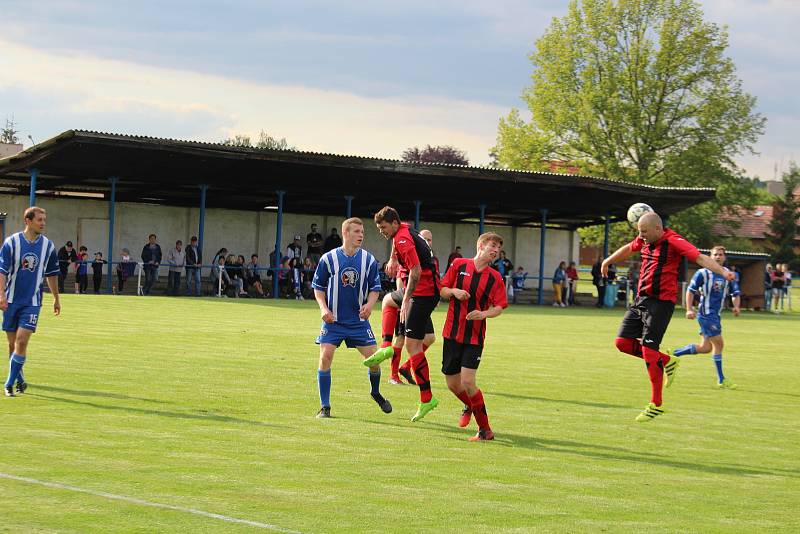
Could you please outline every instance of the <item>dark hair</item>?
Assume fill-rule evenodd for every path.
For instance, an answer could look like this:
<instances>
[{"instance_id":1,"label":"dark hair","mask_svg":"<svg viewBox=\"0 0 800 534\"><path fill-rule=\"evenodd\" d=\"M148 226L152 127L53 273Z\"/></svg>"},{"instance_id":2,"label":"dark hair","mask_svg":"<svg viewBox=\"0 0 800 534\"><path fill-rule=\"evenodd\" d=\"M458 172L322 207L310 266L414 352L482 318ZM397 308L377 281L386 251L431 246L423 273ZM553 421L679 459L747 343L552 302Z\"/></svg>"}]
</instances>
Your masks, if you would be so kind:
<instances>
[{"instance_id":1,"label":"dark hair","mask_svg":"<svg viewBox=\"0 0 800 534\"><path fill-rule=\"evenodd\" d=\"M374 220L376 224L380 224L382 222L392 223L392 222L396 221L400 222L400 217L397 211L393 208L389 206L385 206L374 215Z\"/></svg>"},{"instance_id":2,"label":"dark hair","mask_svg":"<svg viewBox=\"0 0 800 534\"><path fill-rule=\"evenodd\" d=\"M192 236L190 239L190 241L198 241L198 240L197 236Z\"/></svg>"},{"instance_id":3,"label":"dark hair","mask_svg":"<svg viewBox=\"0 0 800 534\"><path fill-rule=\"evenodd\" d=\"M257 258L259 257L258 254L253 254L251 255L251 259L253 258Z\"/></svg>"},{"instance_id":4,"label":"dark hair","mask_svg":"<svg viewBox=\"0 0 800 534\"><path fill-rule=\"evenodd\" d=\"M182 241L181 240L177 240L176 242L176 246L178 245L182 245Z\"/></svg>"},{"instance_id":5,"label":"dark hair","mask_svg":"<svg viewBox=\"0 0 800 534\"><path fill-rule=\"evenodd\" d=\"M85 246L80 246L79 251L87 251L88 253L88 248Z\"/></svg>"},{"instance_id":6,"label":"dark hair","mask_svg":"<svg viewBox=\"0 0 800 534\"><path fill-rule=\"evenodd\" d=\"M157 238L156 234L149 234L148 237L148 239L152 237L153 237Z\"/></svg>"}]
</instances>

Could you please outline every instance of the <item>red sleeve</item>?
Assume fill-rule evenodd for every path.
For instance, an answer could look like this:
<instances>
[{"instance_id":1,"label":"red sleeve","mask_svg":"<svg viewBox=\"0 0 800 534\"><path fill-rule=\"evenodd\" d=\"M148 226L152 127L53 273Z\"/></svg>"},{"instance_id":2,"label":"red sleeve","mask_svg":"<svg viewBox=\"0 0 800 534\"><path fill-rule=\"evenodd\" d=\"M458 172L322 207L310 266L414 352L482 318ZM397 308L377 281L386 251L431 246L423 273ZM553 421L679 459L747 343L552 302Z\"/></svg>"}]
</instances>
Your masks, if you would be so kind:
<instances>
[{"instance_id":1,"label":"red sleeve","mask_svg":"<svg viewBox=\"0 0 800 534\"><path fill-rule=\"evenodd\" d=\"M409 271L414 267L420 264L416 251L413 239L409 236L400 236L395 242L395 251L405 268Z\"/></svg>"},{"instance_id":2,"label":"red sleeve","mask_svg":"<svg viewBox=\"0 0 800 534\"><path fill-rule=\"evenodd\" d=\"M690 243L684 238L676 234L677 235L670 236L669 241L670 245L674 247L681 255L686 257L691 261L695 261L700 254L699 250L694 245Z\"/></svg>"},{"instance_id":3,"label":"red sleeve","mask_svg":"<svg viewBox=\"0 0 800 534\"><path fill-rule=\"evenodd\" d=\"M637 236L634 240L629 243L630 249L635 252L640 250L642 249L644 245L644 241L641 237Z\"/></svg>"},{"instance_id":4,"label":"red sleeve","mask_svg":"<svg viewBox=\"0 0 800 534\"><path fill-rule=\"evenodd\" d=\"M444 277L441 281L441 286L451 288L455 287L458 268L457 264L458 260L454 260Z\"/></svg>"},{"instance_id":5,"label":"red sleeve","mask_svg":"<svg viewBox=\"0 0 800 534\"><path fill-rule=\"evenodd\" d=\"M507 308L508 306L506 290L502 277L495 271L491 271L494 273L495 283L492 288L490 298L492 306L498 306L502 308Z\"/></svg>"}]
</instances>

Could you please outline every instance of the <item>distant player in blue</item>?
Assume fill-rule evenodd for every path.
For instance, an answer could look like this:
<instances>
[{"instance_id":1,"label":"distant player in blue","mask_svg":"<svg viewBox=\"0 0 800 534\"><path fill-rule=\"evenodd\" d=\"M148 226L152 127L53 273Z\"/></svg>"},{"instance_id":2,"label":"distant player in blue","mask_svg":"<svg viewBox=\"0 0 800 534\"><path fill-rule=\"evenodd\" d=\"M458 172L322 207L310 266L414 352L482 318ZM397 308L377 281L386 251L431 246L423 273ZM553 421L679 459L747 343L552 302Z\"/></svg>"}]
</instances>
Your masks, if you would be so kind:
<instances>
[{"instance_id":1,"label":"distant player in blue","mask_svg":"<svg viewBox=\"0 0 800 534\"><path fill-rule=\"evenodd\" d=\"M27 387L22 371L27 355L27 346L31 336L35 332L42 304L41 282L46 278L48 286L54 298L54 313L59 316L61 309L58 288L59 265L55 245L43 234L46 224L46 211L38 207L30 207L24 211L25 230L14 234L5 239L0 250L0 307L3 311L3 320L2 327L7 336L10 356L10 371L4 386L5 396L14 397L18 393L23 393ZM15 394L14 387L16 381L17 387Z\"/></svg>"},{"instance_id":2,"label":"distant player in blue","mask_svg":"<svg viewBox=\"0 0 800 534\"><path fill-rule=\"evenodd\" d=\"M728 291L732 297L733 303L733 315L738 316L740 312L740 289L737 281L729 281L708 269L704 268L697 271L693 277L686 294L686 317L691 320L696 317L700 326L701 344L690 344L674 351L674 356L681 356L689 354L704 354L713 351L713 360L715 364L718 377L718 387L732 389L738 386L724 376L722 366L722 351L724 345L722 335L720 313ZM721 265L726 261L725 248L721 246L715 246L711 251L711 257ZM694 296L700 296L697 315L694 310Z\"/></svg>"},{"instance_id":3,"label":"distant player in blue","mask_svg":"<svg viewBox=\"0 0 800 534\"><path fill-rule=\"evenodd\" d=\"M316 269L312 284L323 322L320 334L316 341L320 346L318 381L321 408L317 414L318 418L330 418L331 364L335 350L343 340L348 348L356 348L365 359L378 355L378 362L394 354L391 346L382 350L388 352L378 354L376 341L368 319L381 291L378 263L371 254L360 248L364 237L363 222L357 218L349 218L342 223L343 245L324 254ZM386 414L392 412L392 406L381 394L379 390L381 373L379 364L369 367L369 376L372 398Z\"/></svg>"}]
</instances>

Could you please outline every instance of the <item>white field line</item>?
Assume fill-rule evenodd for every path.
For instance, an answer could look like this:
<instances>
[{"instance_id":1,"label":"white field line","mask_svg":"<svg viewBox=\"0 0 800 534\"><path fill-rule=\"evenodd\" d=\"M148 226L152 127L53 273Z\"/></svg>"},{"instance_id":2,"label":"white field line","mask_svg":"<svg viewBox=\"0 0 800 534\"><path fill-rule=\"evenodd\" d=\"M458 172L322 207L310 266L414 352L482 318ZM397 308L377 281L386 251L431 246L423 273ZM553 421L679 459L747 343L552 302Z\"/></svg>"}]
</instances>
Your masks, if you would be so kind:
<instances>
[{"instance_id":1,"label":"white field line","mask_svg":"<svg viewBox=\"0 0 800 534\"><path fill-rule=\"evenodd\" d=\"M169 510L186 513L232 523L240 524L290 534L300 534L299 532L286 529L271 524L242 519L185 507L153 502L133 497L86 489L59 483L41 481L36 479L0 473L0 479L13 480L55 489L70 491L138 505Z\"/></svg>"}]
</instances>

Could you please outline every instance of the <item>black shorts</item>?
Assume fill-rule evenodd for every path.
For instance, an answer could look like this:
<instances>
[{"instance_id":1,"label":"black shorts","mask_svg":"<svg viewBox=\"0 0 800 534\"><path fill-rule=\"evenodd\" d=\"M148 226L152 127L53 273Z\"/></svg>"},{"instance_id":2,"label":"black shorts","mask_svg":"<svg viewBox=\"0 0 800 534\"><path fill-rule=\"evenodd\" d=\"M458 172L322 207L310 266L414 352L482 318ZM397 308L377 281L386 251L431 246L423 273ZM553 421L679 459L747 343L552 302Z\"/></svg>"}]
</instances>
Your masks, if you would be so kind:
<instances>
[{"instance_id":1,"label":"black shorts","mask_svg":"<svg viewBox=\"0 0 800 534\"><path fill-rule=\"evenodd\" d=\"M431 317L432 313L439 301L438 296L425 296L423 297L412 297L410 301L410 306L407 313L404 335L408 338L419 340L423 340L425 336L426 332L431 333L433 332Z\"/></svg>"},{"instance_id":2,"label":"black shorts","mask_svg":"<svg viewBox=\"0 0 800 534\"><path fill-rule=\"evenodd\" d=\"M442 373L446 375L453 375L461 373L461 367L472 369L477 369L480 363L483 347L479 345L463 344L448 338L443 339L442 366Z\"/></svg>"},{"instance_id":3,"label":"black shorts","mask_svg":"<svg viewBox=\"0 0 800 534\"><path fill-rule=\"evenodd\" d=\"M398 307L401 307L404 291L396 290L389 294ZM405 326L403 322L401 322L399 314L395 326L395 336L405 336ZM429 316L425 331L425 335L435 333L432 321Z\"/></svg>"},{"instance_id":4,"label":"black shorts","mask_svg":"<svg viewBox=\"0 0 800 534\"><path fill-rule=\"evenodd\" d=\"M675 303L646 296L639 296L634 302L626 313L620 326L618 337L635 339L641 337L643 346L656 350L658 349L674 312Z\"/></svg>"}]
</instances>

